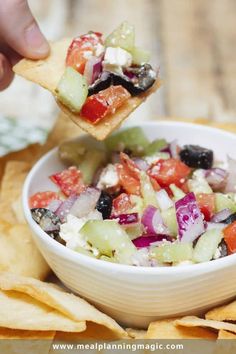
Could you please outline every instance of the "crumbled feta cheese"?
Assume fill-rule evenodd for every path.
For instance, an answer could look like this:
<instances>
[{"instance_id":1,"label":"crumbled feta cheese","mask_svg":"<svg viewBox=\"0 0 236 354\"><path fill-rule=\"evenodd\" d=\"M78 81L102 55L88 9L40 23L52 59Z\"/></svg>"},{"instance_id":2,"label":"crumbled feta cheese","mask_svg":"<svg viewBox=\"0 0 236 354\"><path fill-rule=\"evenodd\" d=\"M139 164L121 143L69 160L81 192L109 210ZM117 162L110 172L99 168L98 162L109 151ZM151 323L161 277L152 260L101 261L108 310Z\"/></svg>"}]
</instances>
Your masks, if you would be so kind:
<instances>
[{"instance_id":1,"label":"crumbled feta cheese","mask_svg":"<svg viewBox=\"0 0 236 354\"><path fill-rule=\"evenodd\" d=\"M102 55L105 50L105 47L100 43L98 43L95 48L95 56L99 57L100 56Z\"/></svg>"},{"instance_id":2,"label":"crumbled feta cheese","mask_svg":"<svg viewBox=\"0 0 236 354\"><path fill-rule=\"evenodd\" d=\"M90 213L85 217L81 218L77 218L76 216L69 214L68 214L67 218L67 222L61 225L60 230L60 236L66 243L66 247L70 248L71 249L76 249L78 246L91 251L95 254L93 255L97 254L98 250L90 246L84 238L80 233L80 231L84 225L88 220L102 220L102 214L96 210Z\"/></svg>"},{"instance_id":3,"label":"crumbled feta cheese","mask_svg":"<svg viewBox=\"0 0 236 354\"><path fill-rule=\"evenodd\" d=\"M146 156L145 159L149 166L150 165L157 163L160 159L166 159L170 158L170 154L168 153L158 153L150 156Z\"/></svg>"},{"instance_id":4,"label":"crumbled feta cheese","mask_svg":"<svg viewBox=\"0 0 236 354\"><path fill-rule=\"evenodd\" d=\"M119 47L115 48L111 47L108 47L106 50L104 59L104 63L107 64L119 66L123 67L127 67L131 66L132 62L132 56L130 53L123 49Z\"/></svg>"},{"instance_id":5,"label":"crumbled feta cheese","mask_svg":"<svg viewBox=\"0 0 236 354\"><path fill-rule=\"evenodd\" d=\"M137 250L133 256L132 257L132 264L135 266L148 266L148 267L152 266L152 263L149 257L149 252L147 248L143 248L138 250Z\"/></svg>"},{"instance_id":6,"label":"crumbled feta cheese","mask_svg":"<svg viewBox=\"0 0 236 354\"><path fill-rule=\"evenodd\" d=\"M104 168L100 176L97 186L100 189L109 188L117 186L119 182L119 177L115 166L111 164L108 164L106 168Z\"/></svg>"}]
</instances>

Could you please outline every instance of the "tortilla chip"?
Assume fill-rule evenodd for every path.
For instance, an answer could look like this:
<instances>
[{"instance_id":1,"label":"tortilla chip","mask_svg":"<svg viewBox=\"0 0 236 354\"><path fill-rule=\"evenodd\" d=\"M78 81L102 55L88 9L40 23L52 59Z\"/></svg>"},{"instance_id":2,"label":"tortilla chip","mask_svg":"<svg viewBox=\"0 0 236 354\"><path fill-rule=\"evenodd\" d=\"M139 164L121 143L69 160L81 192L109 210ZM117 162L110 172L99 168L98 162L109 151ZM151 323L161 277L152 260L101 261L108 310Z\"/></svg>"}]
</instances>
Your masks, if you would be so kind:
<instances>
[{"instance_id":1,"label":"tortilla chip","mask_svg":"<svg viewBox=\"0 0 236 354\"><path fill-rule=\"evenodd\" d=\"M24 59L14 66L15 73L31 81L36 83L49 90L56 98L56 88L65 70L65 60L67 52L71 39L66 38L57 42L51 43L51 52L48 58L44 60L34 60ZM87 132L99 140L103 140L123 122L139 105L145 101L147 97L158 89L162 82L158 79L152 87L144 93L129 99L112 115L104 119L96 125L91 124L77 114L73 113L69 109L59 102L57 102L62 111L75 123L83 130Z\"/></svg>"},{"instance_id":2,"label":"tortilla chip","mask_svg":"<svg viewBox=\"0 0 236 354\"><path fill-rule=\"evenodd\" d=\"M126 331L131 338L134 339L145 339L146 337L147 331L145 330L141 330L129 328L127 328Z\"/></svg>"},{"instance_id":3,"label":"tortilla chip","mask_svg":"<svg viewBox=\"0 0 236 354\"><path fill-rule=\"evenodd\" d=\"M168 319L166 320L159 320L150 324L146 335L146 339L216 339L217 335L209 330L199 327L193 328L175 327L175 323L181 319Z\"/></svg>"},{"instance_id":4,"label":"tortilla chip","mask_svg":"<svg viewBox=\"0 0 236 354\"><path fill-rule=\"evenodd\" d=\"M31 167L29 163L21 161L9 161L6 166L4 175L2 181L0 195L0 214L2 219L10 223L15 224L17 221L17 216L14 211L13 205L17 200L21 199L21 195L24 181Z\"/></svg>"},{"instance_id":5,"label":"tortilla chip","mask_svg":"<svg viewBox=\"0 0 236 354\"><path fill-rule=\"evenodd\" d=\"M13 291L0 291L0 327L5 327L14 329L47 331L56 330L68 332L77 332L84 331L86 328L85 321L77 322L70 319L61 313L25 294Z\"/></svg>"},{"instance_id":6,"label":"tortilla chip","mask_svg":"<svg viewBox=\"0 0 236 354\"><path fill-rule=\"evenodd\" d=\"M207 320L199 318L195 316L187 316L185 317L184 317L175 321L175 325L179 326L190 327L207 327L218 330L222 330L220 329L226 330L231 332L236 333L236 324L232 324L230 323L217 321L211 320Z\"/></svg>"},{"instance_id":7,"label":"tortilla chip","mask_svg":"<svg viewBox=\"0 0 236 354\"><path fill-rule=\"evenodd\" d=\"M38 250L32 238L30 230L27 225L16 225L14 226L10 224L0 220L0 271L7 271L22 275L29 276L36 278L43 279L48 275L50 269L42 256Z\"/></svg>"},{"instance_id":8,"label":"tortilla chip","mask_svg":"<svg viewBox=\"0 0 236 354\"><path fill-rule=\"evenodd\" d=\"M0 327L0 340L3 339L31 339L33 340L40 339L44 340L49 339L53 339L55 336L56 332L54 331L43 331L23 330L19 330Z\"/></svg>"},{"instance_id":9,"label":"tortilla chip","mask_svg":"<svg viewBox=\"0 0 236 354\"><path fill-rule=\"evenodd\" d=\"M115 333L120 338L125 338L129 336L126 333L113 319L99 311L87 302L79 297L64 291L58 286L54 284L42 282L32 278L23 277L4 272L0 274L0 288L3 290L12 290L25 293L47 305L59 311L74 321L89 321L106 327Z\"/></svg>"},{"instance_id":10,"label":"tortilla chip","mask_svg":"<svg viewBox=\"0 0 236 354\"><path fill-rule=\"evenodd\" d=\"M220 330L218 334L218 339L235 339L236 341L236 334L232 333L229 332L224 330Z\"/></svg>"},{"instance_id":11,"label":"tortilla chip","mask_svg":"<svg viewBox=\"0 0 236 354\"><path fill-rule=\"evenodd\" d=\"M211 310L206 313L205 318L210 320L225 321L236 321L236 301L232 301L234 302L215 308Z\"/></svg>"}]
</instances>

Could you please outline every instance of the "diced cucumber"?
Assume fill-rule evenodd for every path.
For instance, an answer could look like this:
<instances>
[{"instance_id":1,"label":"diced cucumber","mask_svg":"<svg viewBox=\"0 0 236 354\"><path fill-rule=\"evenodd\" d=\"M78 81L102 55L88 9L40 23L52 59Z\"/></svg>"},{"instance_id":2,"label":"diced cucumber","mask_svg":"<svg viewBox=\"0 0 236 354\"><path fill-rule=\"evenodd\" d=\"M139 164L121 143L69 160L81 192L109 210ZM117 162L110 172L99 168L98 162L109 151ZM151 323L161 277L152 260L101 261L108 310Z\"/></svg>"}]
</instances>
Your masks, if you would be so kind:
<instances>
[{"instance_id":1,"label":"diced cucumber","mask_svg":"<svg viewBox=\"0 0 236 354\"><path fill-rule=\"evenodd\" d=\"M94 247L98 249L102 255L110 257L114 256L119 263L127 264L131 264L131 256L135 253L136 249L129 237L119 224L115 221L109 220L89 220L83 227L80 232L85 238Z\"/></svg>"},{"instance_id":2,"label":"diced cucumber","mask_svg":"<svg viewBox=\"0 0 236 354\"><path fill-rule=\"evenodd\" d=\"M183 196L184 198L186 194L179 188L174 184L172 184L169 186L173 194L173 197L174 201L177 201L183 198Z\"/></svg>"},{"instance_id":3,"label":"diced cucumber","mask_svg":"<svg viewBox=\"0 0 236 354\"><path fill-rule=\"evenodd\" d=\"M95 255L91 252L82 247L77 246L75 250L74 248L75 251L84 255L94 258L98 258L99 257L95 257Z\"/></svg>"},{"instance_id":4,"label":"diced cucumber","mask_svg":"<svg viewBox=\"0 0 236 354\"><path fill-rule=\"evenodd\" d=\"M84 182L87 184L91 184L94 175L97 170L106 160L106 154L104 151L92 149L86 152L83 158L83 161L79 164L79 168L82 173Z\"/></svg>"},{"instance_id":5,"label":"diced cucumber","mask_svg":"<svg viewBox=\"0 0 236 354\"><path fill-rule=\"evenodd\" d=\"M83 160L86 149L84 145L77 141L64 141L59 147L59 156L61 161L67 165L71 165L78 166Z\"/></svg>"},{"instance_id":6,"label":"diced cucumber","mask_svg":"<svg viewBox=\"0 0 236 354\"><path fill-rule=\"evenodd\" d=\"M207 194L211 194L213 192L211 188L206 180L207 179L201 178L197 179L193 178L193 179L188 180L188 187L190 192L194 192L196 194L203 193Z\"/></svg>"},{"instance_id":7,"label":"diced cucumber","mask_svg":"<svg viewBox=\"0 0 236 354\"><path fill-rule=\"evenodd\" d=\"M140 224L133 226L128 226L125 231L126 231L126 232L131 240L132 240L138 237L144 233L144 229L141 223Z\"/></svg>"},{"instance_id":8,"label":"diced cucumber","mask_svg":"<svg viewBox=\"0 0 236 354\"><path fill-rule=\"evenodd\" d=\"M201 235L194 249L193 256L193 260L198 263L203 262L210 261L213 257L215 253L217 248L223 237L222 231L218 229L212 229L207 231L202 235Z\"/></svg>"},{"instance_id":9,"label":"diced cucumber","mask_svg":"<svg viewBox=\"0 0 236 354\"><path fill-rule=\"evenodd\" d=\"M148 146L149 142L142 129L138 127L133 127L125 130L114 135L113 135L106 139L105 143L108 150L111 151L122 151L126 148L131 150L136 154L142 154L146 147Z\"/></svg>"},{"instance_id":10,"label":"diced cucumber","mask_svg":"<svg viewBox=\"0 0 236 354\"><path fill-rule=\"evenodd\" d=\"M132 52L133 49L135 44L135 30L134 26L130 24L126 21L124 21L121 25L112 32L105 40L105 46L108 47L119 47L131 52Z\"/></svg>"},{"instance_id":11,"label":"diced cucumber","mask_svg":"<svg viewBox=\"0 0 236 354\"><path fill-rule=\"evenodd\" d=\"M143 198L144 207L151 205L155 207L158 207L157 196L156 198L156 193L154 190L149 177L144 171L140 171L141 192L141 194Z\"/></svg>"},{"instance_id":12,"label":"diced cucumber","mask_svg":"<svg viewBox=\"0 0 236 354\"><path fill-rule=\"evenodd\" d=\"M136 65L141 65L150 61L151 54L150 52L139 47L135 46L131 52L132 56L132 63Z\"/></svg>"},{"instance_id":13,"label":"diced cucumber","mask_svg":"<svg viewBox=\"0 0 236 354\"><path fill-rule=\"evenodd\" d=\"M156 139L148 145L144 152L145 155L148 156L154 155L159 152L160 152L161 149L165 148L168 144L166 140L164 139Z\"/></svg>"},{"instance_id":14,"label":"diced cucumber","mask_svg":"<svg viewBox=\"0 0 236 354\"><path fill-rule=\"evenodd\" d=\"M176 263L184 261L192 260L193 252L192 244L190 243L171 243L169 244L164 244L158 247L153 248L151 251L151 257L162 263Z\"/></svg>"},{"instance_id":15,"label":"diced cucumber","mask_svg":"<svg viewBox=\"0 0 236 354\"><path fill-rule=\"evenodd\" d=\"M161 212L161 214L165 224L170 232L172 236L177 236L178 230L176 215L176 213L175 208L170 208L166 210Z\"/></svg>"},{"instance_id":16,"label":"diced cucumber","mask_svg":"<svg viewBox=\"0 0 236 354\"><path fill-rule=\"evenodd\" d=\"M215 200L216 212L218 212L222 210L227 208L231 210L232 212L236 212L236 203L228 196L224 194L220 193L215 193Z\"/></svg>"},{"instance_id":17,"label":"diced cucumber","mask_svg":"<svg viewBox=\"0 0 236 354\"><path fill-rule=\"evenodd\" d=\"M140 215L142 215L144 208L144 203L143 198L140 197L135 195L131 195L130 198L132 204L134 204L134 206L127 212L132 213L136 212Z\"/></svg>"},{"instance_id":18,"label":"diced cucumber","mask_svg":"<svg viewBox=\"0 0 236 354\"><path fill-rule=\"evenodd\" d=\"M60 101L71 110L77 113L80 111L88 95L88 86L85 77L71 67L66 67L65 71L56 89L56 93L59 100Z\"/></svg>"}]
</instances>

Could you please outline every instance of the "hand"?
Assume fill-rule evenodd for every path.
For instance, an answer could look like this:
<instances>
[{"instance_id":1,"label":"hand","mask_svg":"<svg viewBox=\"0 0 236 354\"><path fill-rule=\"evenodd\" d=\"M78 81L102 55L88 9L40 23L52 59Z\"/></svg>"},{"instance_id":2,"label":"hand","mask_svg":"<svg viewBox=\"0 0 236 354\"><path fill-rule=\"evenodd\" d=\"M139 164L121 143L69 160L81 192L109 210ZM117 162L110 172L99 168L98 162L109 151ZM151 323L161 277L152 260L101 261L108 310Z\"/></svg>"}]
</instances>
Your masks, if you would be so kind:
<instances>
[{"instance_id":1,"label":"hand","mask_svg":"<svg viewBox=\"0 0 236 354\"><path fill-rule=\"evenodd\" d=\"M8 86L12 80L14 75L12 71L12 66L22 57L33 59L40 59L46 57L49 53L49 46L46 40L42 34L32 14L28 5L27 0L0 0L0 90L2 90Z\"/></svg>"}]
</instances>

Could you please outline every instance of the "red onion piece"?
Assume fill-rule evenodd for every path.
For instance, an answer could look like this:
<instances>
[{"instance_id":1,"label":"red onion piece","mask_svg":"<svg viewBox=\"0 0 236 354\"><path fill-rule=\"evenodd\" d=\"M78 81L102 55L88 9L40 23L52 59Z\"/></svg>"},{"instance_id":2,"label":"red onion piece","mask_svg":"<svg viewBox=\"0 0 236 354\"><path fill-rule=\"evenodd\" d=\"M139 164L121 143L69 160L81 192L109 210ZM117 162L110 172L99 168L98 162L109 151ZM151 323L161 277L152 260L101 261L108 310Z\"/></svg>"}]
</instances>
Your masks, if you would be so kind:
<instances>
[{"instance_id":1,"label":"red onion piece","mask_svg":"<svg viewBox=\"0 0 236 354\"><path fill-rule=\"evenodd\" d=\"M158 242L162 242L164 240L171 241L172 239L167 235L162 235L158 234L160 235L152 235L146 236L148 235L143 235L133 240L132 241L134 245L138 248L148 247L154 243Z\"/></svg>"},{"instance_id":2,"label":"red onion piece","mask_svg":"<svg viewBox=\"0 0 236 354\"><path fill-rule=\"evenodd\" d=\"M60 206L55 212L55 214L59 217L62 222L65 222L66 220L67 215L69 214L72 207L76 201L78 197L77 195L71 195L71 196L66 199L66 200L62 202Z\"/></svg>"},{"instance_id":3,"label":"red onion piece","mask_svg":"<svg viewBox=\"0 0 236 354\"><path fill-rule=\"evenodd\" d=\"M156 192L156 194L158 205L162 211L166 210L173 206L174 203L173 202L166 191L167 190L161 189L160 191Z\"/></svg>"},{"instance_id":4,"label":"red onion piece","mask_svg":"<svg viewBox=\"0 0 236 354\"><path fill-rule=\"evenodd\" d=\"M90 85L97 79L100 74L102 70L102 59L94 56L91 56L86 63L84 72L84 76L86 77L88 85Z\"/></svg>"},{"instance_id":5,"label":"red onion piece","mask_svg":"<svg viewBox=\"0 0 236 354\"><path fill-rule=\"evenodd\" d=\"M211 218L211 222L214 223L219 223L226 219L227 218L232 214L232 211L230 209L226 208L227 209L224 209L217 213Z\"/></svg>"},{"instance_id":6,"label":"red onion piece","mask_svg":"<svg viewBox=\"0 0 236 354\"><path fill-rule=\"evenodd\" d=\"M204 222L203 218L197 203L195 196L193 192L186 194L186 196L179 200L175 203L177 223L178 225L178 234L181 242L193 242L200 235L205 231Z\"/></svg>"},{"instance_id":7,"label":"red onion piece","mask_svg":"<svg viewBox=\"0 0 236 354\"><path fill-rule=\"evenodd\" d=\"M52 200L49 204L47 208L48 209L53 212L55 213L61 205L63 202L60 200L54 199L56 200Z\"/></svg>"},{"instance_id":8,"label":"red onion piece","mask_svg":"<svg viewBox=\"0 0 236 354\"><path fill-rule=\"evenodd\" d=\"M162 149L161 148L161 152L165 152L170 154L170 157L174 158L178 158L178 149L177 140L173 140L172 142Z\"/></svg>"},{"instance_id":9,"label":"red onion piece","mask_svg":"<svg viewBox=\"0 0 236 354\"><path fill-rule=\"evenodd\" d=\"M147 170L149 167L148 163L144 160L140 158L135 158L131 159L133 160L138 168L143 171L147 171Z\"/></svg>"},{"instance_id":10,"label":"red onion piece","mask_svg":"<svg viewBox=\"0 0 236 354\"><path fill-rule=\"evenodd\" d=\"M205 171L205 176L207 181L214 191L218 191L222 190L225 186L227 181L227 178L228 174L226 170L219 168L212 168Z\"/></svg>"},{"instance_id":11,"label":"red onion piece","mask_svg":"<svg viewBox=\"0 0 236 354\"><path fill-rule=\"evenodd\" d=\"M230 193L231 192L236 193L236 160L231 158L228 155L228 172L229 172L225 188L224 192L226 193Z\"/></svg>"},{"instance_id":12,"label":"red onion piece","mask_svg":"<svg viewBox=\"0 0 236 354\"><path fill-rule=\"evenodd\" d=\"M120 225L128 225L132 226L138 223L139 220L138 213L132 213L128 214L122 214L115 216L111 216L110 219L116 219Z\"/></svg>"},{"instance_id":13,"label":"red onion piece","mask_svg":"<svg viewBox=\"0 0 236 354\"><path fill-rule=\"evenodd\" d=\"M95 209L96 205L101 193L101 191L95 188L90 187L80 194L70 210L70 214L71 214L79 218L81 218L87 215L92 211Z\"/></svg>"},{"instance_id":14,"label":"red onion piece","mask_svg":"<svg viewBox=\"0 0 236 354\"><path fill-rule=\"evenodd\" d=\"M218 229L223 230L227 225L228 224L220 223L207 222L207 230L216 229Z\"/></svg>"},{"instance_id":15,"label":"red onion piece","mask_svg":"<svg viewBox=\"0 0 236 354\"><path fill-rule=\"evenodd\" d=\"M142 219L141 221L145 228L146 232L146 233L155 234L169 234L169 231L166 225L165 225L160 212L158 209L152 206L148 206L145 210L143 214Z\"/></svg>"}]
</instances>

